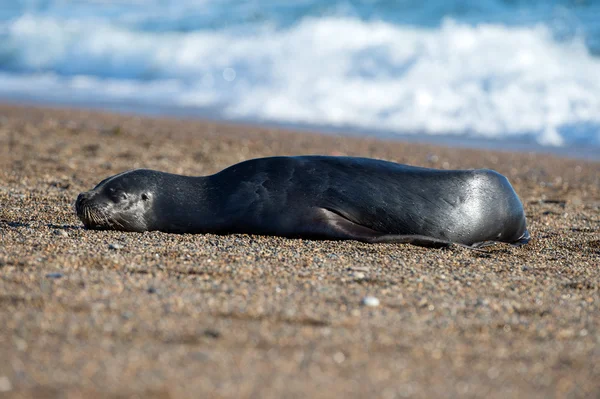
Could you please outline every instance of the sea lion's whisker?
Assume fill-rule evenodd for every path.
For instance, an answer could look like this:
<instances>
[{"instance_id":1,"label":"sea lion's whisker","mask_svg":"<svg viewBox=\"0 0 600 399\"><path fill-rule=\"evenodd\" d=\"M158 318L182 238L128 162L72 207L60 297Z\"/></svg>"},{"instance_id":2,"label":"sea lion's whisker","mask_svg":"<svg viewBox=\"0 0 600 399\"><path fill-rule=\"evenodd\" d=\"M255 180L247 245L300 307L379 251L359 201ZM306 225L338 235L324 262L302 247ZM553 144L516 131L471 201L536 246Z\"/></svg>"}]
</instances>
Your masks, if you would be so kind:
<instances>
[{"instance_id":1,"label":"sea lion's whisker","mask_svg":"<svg viewBox=\"0 0 600 399\"><path fill-rule=\"evenodd\" d=\"M94 223L98 225L102 225L101 215L99 214L98 210L94 209L91 209L90 211L93 218Z\"/></svg>"},{"instance_id":2,"label":"sea lion's whisker","mask_svg":"<svg viewBox=\"0 0 600 399\"><path fill-rule=\"evenodd\" d=\"M107 216L104 212L99 212L103 220L102 220L105 224L106 226L110 226L111 224Z\"/></svg>"},{"instance_id":3,"label":"sea lion's whisker","mask_svg":"<svg viewBox=\"0 0 600 399\"><path fill-rule=\"evenodd\" d=\"M120 227L125 228L125 226L117 220L115 218L114 220L113 218L112 223L115 224Z\"/></svg>"}]
</instances>

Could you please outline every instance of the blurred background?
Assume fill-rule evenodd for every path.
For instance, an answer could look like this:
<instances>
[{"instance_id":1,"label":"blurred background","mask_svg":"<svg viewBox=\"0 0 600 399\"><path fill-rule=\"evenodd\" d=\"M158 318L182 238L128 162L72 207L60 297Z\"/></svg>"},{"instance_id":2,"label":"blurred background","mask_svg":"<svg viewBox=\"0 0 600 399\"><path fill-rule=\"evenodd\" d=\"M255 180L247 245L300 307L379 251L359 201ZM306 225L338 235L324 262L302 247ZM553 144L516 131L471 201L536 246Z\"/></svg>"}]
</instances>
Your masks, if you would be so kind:
<instances>
[{"instance_id":1,"label":"blurred background","mask_svg":"<svg viewBox=\"0 0 600 399\"><path fill-rule=\"evenodd\" d=\"M591 154L600 154L600 1L582 0L279 0L130 0L126 1L4 0L0 2L0 101L87 106L146 113L180 115L386 136L430 137L434 142L457 138L475 141L487 140L510 147L518 143L531 143L552 148L584 149Z\"/></svg>"}]
</instances>

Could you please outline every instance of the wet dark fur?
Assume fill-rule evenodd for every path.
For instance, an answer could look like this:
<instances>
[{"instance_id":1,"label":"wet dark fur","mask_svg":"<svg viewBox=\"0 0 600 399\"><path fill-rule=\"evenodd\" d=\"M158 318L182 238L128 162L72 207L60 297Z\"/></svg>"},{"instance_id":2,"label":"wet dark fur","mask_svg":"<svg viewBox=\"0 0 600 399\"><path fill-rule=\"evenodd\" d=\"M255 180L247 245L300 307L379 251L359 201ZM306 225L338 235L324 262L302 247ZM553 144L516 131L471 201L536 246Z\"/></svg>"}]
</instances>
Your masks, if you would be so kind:
<instances>
[{"instance_id":1,"label":"wet dark fur","mask_svg":"<svg viewBox=\"0 0 600 399\"><path fill-rule=\"evenodd\" d=\"M363 158L314 156L256 158L231 166L216 174L204 177L189 177L142 169L123 173L102 182L91 191L80 195L77 201L77 213L88 228L111 228L128 231L157 230L172 233L243 233L326 239L350 239L368 242L397 242L438 247L454 243L475 247L494 242L503 242L519 245L529 241L523 207L517 195L505 177L491 170L434 170ZM141 198L149 198L143 221L129 221L140 215L126 215L112 223L94 221L85 216L85 207L103 209L102 204L116 194L123 192ZM106 211L105 219L109 220L113 215Z\"/></svg>"}]
</instances>

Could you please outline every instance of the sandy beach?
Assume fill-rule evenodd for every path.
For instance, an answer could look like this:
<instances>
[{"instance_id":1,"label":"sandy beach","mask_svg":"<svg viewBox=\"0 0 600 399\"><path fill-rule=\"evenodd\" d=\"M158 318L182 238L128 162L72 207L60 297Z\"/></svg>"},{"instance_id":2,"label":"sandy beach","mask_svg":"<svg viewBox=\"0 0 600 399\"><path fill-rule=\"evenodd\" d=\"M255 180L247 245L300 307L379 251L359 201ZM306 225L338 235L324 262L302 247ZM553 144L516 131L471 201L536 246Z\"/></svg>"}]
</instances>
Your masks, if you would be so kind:
<instances>
[{"instance_id":1,"label":"sandy beach","mask_svg":"<svg viewBox=\"0 0 600 399\"><path fill-rule=\"evenodd\" d=\"M59 397L219 398L444 397L600 397L600 163L534 153L500 152L307 133L203 121L123 115L82 110L0 105L0 397L28 398ZM507 176L523 201L533 241L520 249L501 244L481 253L462 248L430 249L407 245L303 240L244 235L178 235L84 230L72 207L77 194L90 189L104 178L138 166L187 175L208 175L234 163L261 156L302 154L365 156L438 169L492 168ZM365 295L379 298L379 307L360 305Z\"/></svg>"}]
</instances>

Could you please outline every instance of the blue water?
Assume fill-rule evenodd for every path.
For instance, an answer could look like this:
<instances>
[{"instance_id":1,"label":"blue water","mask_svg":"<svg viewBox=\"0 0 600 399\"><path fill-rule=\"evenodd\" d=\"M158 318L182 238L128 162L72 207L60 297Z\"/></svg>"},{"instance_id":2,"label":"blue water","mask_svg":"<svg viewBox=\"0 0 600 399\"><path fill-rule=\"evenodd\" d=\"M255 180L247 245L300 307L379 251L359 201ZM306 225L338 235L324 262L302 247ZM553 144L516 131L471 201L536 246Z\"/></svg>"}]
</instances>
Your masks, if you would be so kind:
<instances>
[{"instance_id":1,"label":"blue water","mask_svg":"<svg viewBox=\"0 0 600 399\"><path fill-rule=\"evenodd\" d=\"M0 98L145 110L162 110L224 119L344 129L372 134L427 136L443 141L452 136L475 140L490 139L502 143L529 141L550 147L600 149L600 1L450 0L278 1L189 0L71 1L59 0L0 0Z\"/></svg>"}]
</instances>

